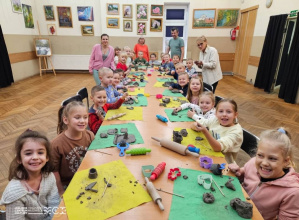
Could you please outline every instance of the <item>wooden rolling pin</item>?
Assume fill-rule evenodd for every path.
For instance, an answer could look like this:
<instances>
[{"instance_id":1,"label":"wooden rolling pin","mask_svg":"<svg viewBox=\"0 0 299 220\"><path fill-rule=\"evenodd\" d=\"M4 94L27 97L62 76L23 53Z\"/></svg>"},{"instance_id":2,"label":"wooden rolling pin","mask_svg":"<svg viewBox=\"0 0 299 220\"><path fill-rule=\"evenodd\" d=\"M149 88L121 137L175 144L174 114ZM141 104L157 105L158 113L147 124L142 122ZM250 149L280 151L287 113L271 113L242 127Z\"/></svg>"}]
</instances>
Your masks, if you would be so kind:
<instances>
[{"instance_id":1,"label":"wooden rolling pin","mask_svg":"<svg viewBox=\"0 0 299 220\"><path fill-rule=\"evenodd\" d=\"M159 207L161 211L164 211L164 207L162 203L162 199L158 192L154 186L152 182L151 183L147 177L145 177L146 185L148 191L153 200L156 204L158 204Z\"/></svg>"},{"instance_id":2,"label":"wooden rolling pin","mask_svg":"<svg viewBox=\"0 0 299 220\"><path fill-rule=\"evenodd\" d=\"M106 119L108 120L112 120L123 116L127 114L125 113L121 113L114 115Z\"/></svg>"},{"instance_id":3,"label":"wooden rolling pin","mask_svg":"<svg viewBox=\"0 0 299 220\"><path fill-rule=\"evenodd\" d=\"M191 152L188 150L187 146L182 145L178 143L165 139L160 139L153 137L152 138L152 139L157 141L161 143L160 144L161 146L171 150L178 153L182 155L192 155L196 157L199 157L199 154Z\"/></svg>"}]
</instances>

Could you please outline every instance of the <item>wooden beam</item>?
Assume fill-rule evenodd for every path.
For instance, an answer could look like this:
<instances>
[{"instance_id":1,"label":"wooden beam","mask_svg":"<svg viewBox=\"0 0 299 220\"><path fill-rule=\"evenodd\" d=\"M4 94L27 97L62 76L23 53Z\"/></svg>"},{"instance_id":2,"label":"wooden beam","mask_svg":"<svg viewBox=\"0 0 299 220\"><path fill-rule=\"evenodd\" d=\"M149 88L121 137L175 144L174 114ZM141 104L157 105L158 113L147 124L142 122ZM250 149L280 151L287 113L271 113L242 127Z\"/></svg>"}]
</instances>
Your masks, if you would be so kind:
<instances>
[{"instance_id":1,"label":"wooden beam","mask_svg":"<svg viewBox=\"0 0 299 220\"><path fill-rule=\"evenodd\" d=\"M25 61L35 59L37 59L36 52L34 51L31 51L27 52L15 53L9 54L9 56L11 64Z\"/></svg>"},{"instance_id":2,"label":"wooden beam","mask_svg":"<svg viewBox=\"0 0 299 220\"><path fill-rule=\"evenodd\" d=\"M249 65L250 65L258 67L259 66L260 58L260 57L253 56L249 56L248 66Z\"/></svg>"}]
</instances>

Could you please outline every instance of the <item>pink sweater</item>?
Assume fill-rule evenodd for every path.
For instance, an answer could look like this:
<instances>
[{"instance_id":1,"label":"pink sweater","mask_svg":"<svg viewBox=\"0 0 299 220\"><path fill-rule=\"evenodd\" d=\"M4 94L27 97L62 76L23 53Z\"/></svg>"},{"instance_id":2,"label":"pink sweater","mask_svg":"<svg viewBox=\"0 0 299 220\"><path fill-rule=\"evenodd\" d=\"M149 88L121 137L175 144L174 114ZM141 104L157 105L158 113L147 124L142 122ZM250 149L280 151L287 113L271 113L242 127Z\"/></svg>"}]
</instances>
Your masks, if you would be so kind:
<instances>
[{"instance_id":1,"label":"pink sweater","mask_svg":"<svg viewBox=\"0 0 299 220\"><path fill-rule=\"evenodd\" d=\"M107 58L103 61L102 56L101 44L97 44L93 47L89 62L89 72L92 73L94 68L95 69L98 70L102 67L107 67L113 69L111 70L115 70L114 55L114 49L112 46L108 46L109 48L109 53Z\"/></svg>"},{"instance_id":2,"label":"pink sweater","mask_svg":"<svg viewBox=\"0 0 299 220\"><path fill-rule=\"evenodd\" d=\"M294 168L290 168L288 173L282 178L267 182L261 182L260 177L257 171L255 164L255 157L249 161L245 164L244 169L244 178L243 187L251 198L254 203L262 215L265 220L275 219L277 215L279 220L291 220L299 219L299 174L295 172Z\"/></svg>"}]
</instances>

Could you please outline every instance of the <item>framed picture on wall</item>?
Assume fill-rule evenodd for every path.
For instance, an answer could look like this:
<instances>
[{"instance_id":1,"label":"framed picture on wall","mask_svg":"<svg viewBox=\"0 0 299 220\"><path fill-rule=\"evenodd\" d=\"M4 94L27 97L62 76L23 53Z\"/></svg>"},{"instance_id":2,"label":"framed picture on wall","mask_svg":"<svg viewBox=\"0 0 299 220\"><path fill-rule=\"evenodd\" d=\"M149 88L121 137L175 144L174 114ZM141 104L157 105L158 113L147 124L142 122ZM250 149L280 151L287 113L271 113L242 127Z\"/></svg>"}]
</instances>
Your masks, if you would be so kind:
<instances>
[{"instance_id":1,"label":"framed picture on wall","mask_svg":"<svg viewBox=\"0 0 299 220\"><path fill-rule=\"evenodd\" d=\"M162 26L163 18L150 18L150 31L157 32L161 32L162 30Z\"/></svg>"},{"instance_id":2,"label":"framed picture on wall","mask_svg":"<svg viewBox=\"0 0 299 220\"><path fill-rule=\"evenodd\" d=\"M216 9L194 9L193 12L193 16L192 27L193 29L200 28L214 28L215 24Z\"/></svg>"},{"instance_id":3,"label":"framed picture on wall","mask_svg":"<svg viewBox=\"0 0 299 220\"><path fill-rule=\"evenodd\" d=\"M119 28L119 18L115 17L109 17L105 18L107 19L107 28Z\"/></svg>"},{"instance_id":4,"label":"framed picture on wall","mask_svg":"<svg viewBox=\"0 0 299 220\"><path fill-rule=\"evenodd\" d=\"M136 7L137 8L136 13L137 20L147 20L148 18L148 5L144 4L137 4Z\"/></svg>"},{"instance_id":5,"label":"framed picture on wall","mask_svg":"<svg viewBox=\"0 0 299 220\"><path fill-rule=\"evenodd\" d=\"M133 26L132 22L133 24L132 20L123 20L123 31L127 32L131 32L133 31L132 28L133 30Z\"/></svg>"},{"instance_id":6,"label":"framed picture on wall","mask_svg":"<svg viewBox=\"0 0 299 220\"><path fill-rule=\"evenodd\" d=\"M11 0L12 8L13 12L18 13L22 13L22 7L21 0Z\"/></svg>"},{"instance_id":7,"label":"framed picture on wall","mask_svg":"<svg viewBox=\"0 0 299 220\"><path fill-rule=\"evenodd\" d=\"M36 55L37 56L50 56L52 55L51 51L51 47L50 44L49 39L43 38L35 38L34 43L35 43Z\"/></svg>"},{"instance_id":8,"label":"framed picture on wall","mask_svg":"<svg viewBox=\"0 0 299 220\"><path fill-rule=\"evenodd\" d=\"M131 5L125 4L127 5L123 5L123 18L132 18L133 11L132 6L133 5Z\"/></svg>"},{"instance_id":9,"label":"framed picture on wall","mask_svg":"<svg viewBox=\"0 0 299 220\"><path fill-rule=\"evenodd\" d=\"M93 8L94 7L88 6L79 6L77 7L78 19L80 21L94 21Z\"/></svg>"},{"instance_id":10,"label":"framed picture on wall","mask_svg":"<svg viewBox=\"0 0 299 220\"><path fill-rule=\"evenodd\" d=\"M151 5L151 16L163 16L163 5Z\"/></svg>"},{"instance_id":11,"label":"framed picture on wall","mask_svg":"<svg viewBox=\"0 0 299 220\"><path fill-rule=\"evenodd\" d=\"M45 17L46 21L55 21L54 9L53 5L44 5L44 9Z\"/></svg>"},{"instance_id":12,"label":"framed picture on wall","mask_svg":"<svg viewBox=\"0 0 299 220\"><path fill-rule=\"evenodd\" d=\"M26 29L27 28L34 28L34 24L32 11L32 7L29 5L22 4L23 15L25 24Z\"/></svg>"},{"instance_id":13,"label":"framed picture on wall","mask_svg":"<svg viewBox=\"0 0 299 220\"><path fill-rule=\"evenodd\" d=\"M48 24L47 27L48 31L48 35L57 35L56 26L55 24Z\"/></svg>"},{"instance_id":14,"label":"framed picture on wall","mask_svg":"<svg viewBox=\"0 0 299 220\"><path fill-rule=\"evenodd\" d=\"M240 9L217 9L217 20L216 27L219 28L229 28L236 27L238 23L239 13L240 15Z\"/></svg>"},{"instance_id":15,"label":"framed picture on wall","mask_svg":"<svg viewBox=\"0 0 299 220\"><path fill-rule=\"evenodd\" d=\"M137 35L146 35L146 23L144 22L137 22Z\"/></svg>"},{"instance_id":16,"label":"framed picture on wall","mask_svg":"<svg viewBox=\"0 0 299 220\"><path fill-rule=\"evenodd\" d=\"M81 25L81 30L82 36L93 36L94 34L94 30L93 25Z\"/></svg>"},{"instance_id":17,"label":"framed picture on wall","mask_svg":"<svg viewBox=\"0 0 299 220\"><path fill-rule=\"evenodd\" d=\"M117 3L107 3L107 14L110 15L119 15L119 4Z\"/></svg>"},{"instance_id":18,"label":"framed picture on wall","mask_svg":"<svg viewBox=\"0 0 299 220\"><path fill-rule=\"evenodd\" d=\"M57 6L57 11L58 17L59 27L66 28L72 28L73 26L72 22L72 18L71 7L67 7Z\"/></svg>"}]
</instances>

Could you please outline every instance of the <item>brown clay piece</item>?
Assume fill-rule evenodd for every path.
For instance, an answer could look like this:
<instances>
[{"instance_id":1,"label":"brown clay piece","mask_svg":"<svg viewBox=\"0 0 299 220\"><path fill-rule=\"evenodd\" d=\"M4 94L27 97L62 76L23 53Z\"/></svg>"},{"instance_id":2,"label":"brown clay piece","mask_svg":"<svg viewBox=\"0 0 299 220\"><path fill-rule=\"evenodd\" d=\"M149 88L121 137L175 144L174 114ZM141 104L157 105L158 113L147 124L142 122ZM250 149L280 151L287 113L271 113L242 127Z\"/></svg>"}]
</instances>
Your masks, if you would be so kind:
<instances>
[{"instance_id":1,"label":"brown clay piece","mask_svg":"<svg viewBox=\"0 0 299 220\"><path fill-rule=\"evenodd\" d=\"M183 137L187 137L188 133L186 129L181 129L180 133Z\"/></svg>"},{"instance_id":2,"label":"brown clay piece","mask_svg":"<svg viewBox=\"0 0 299 220\"><path fill-rule=\"evenodd\" d=\"M199 136L198 135L195 139L196 141L200 141L204 139L203 138Z\"/></svg>"},{"instance_id":3,"label":"brown clay piece","mask_svg":"<svg viewBox=\"0 0 299 220\"><path fill-rule=\"evenodd\" d=\"M214 202L215 200L215 198L213 194L211 193L204 193L203 196L203 201L208 204L210 204Z\"/></svg>"},{"instance_id":4,"label":"brown clay piece","mask_svg":"<svg viewBox=\"0 0 299 220\"><path fill-rule=\"evenodd\" d=\"M162 102L168 104L170 102L170 98L166 98L162 99Z\"/></svg>"},{"instance_id":5,"label":"brown clay piece","mask_svg":"<svg viewBox=\"0 0 299 220\"><path fill-rule=\"evenodd\" d=\"M135 135L126 133L122 134L116 134L114 139L113 144L115 144L115 145L120 142L120 141L124 139L127 143L134 143L136 140Z\"/></svg>"},{"instance_id":6,"label":"brown clay piece","mask_svg":"<svg viewBox=\"0 0 299 220\"><path fill-rule=\"evenodd\" d=\"M235 198L230 201L230 206L234 209L235 209L239 216L243 218L250 219L251 219L253 215L253 210L252 212L253 207L251 203L244 201L243 201L239 198Z\"/></svg>"},{"instance_id":7,"label":"brown clay piece","mask_svg":"<svg viewBox=\"0 0 299 220\"><path fill-rule=\"evenodd\" d=\"M163 106L166 107L166 103L160 103L159 106Z\"/></svg>"},{"instance_id":8,"label":"brown clay piece","mask_svg":"<svg viewBox=\"0 0 299 220\"><path fill-rule=\"evenodd\" d=\"M229 179L225 184L226 187L234 191L236 191L235 186L231 183L233 180L234 179Z\"/></svg>"},{"instance_id":9,"label":"brown clay piece","mask_svg":"<svg viewBox=\"0 0 299 220\"><path fill-rule=\"evenodd\" d=\"M182 135L177 131L173 131L173 141L177 143L181 144L181 142L183 139Z\"/></svg>"},{"instance_id":10,"label":"brown clay piece","mask_svg":"<svg viewBox=\"0 0 299 220\"><path fill-rule=\"evenodd\" d=\"M172 89L171 92L174 93L180 93L180 90L176 89Z\"/></svg>"},{"instance_id":11,"label":"brown clay piece","mask_svg":"<svg viewBox=\"0 0 299 220\"><path fill-rule=\"evenodd\" d=\"M178 113L175 109L172 111L172 115L173 115L177 116L178 114Z\"/></svg>"},{"instance_id":12,"label":"brown clay piece","mask_svg":"<svg viewBox=\"0 0 299 220\"><path fill-rule=\"evenodd\" d=\"M116 128L112 129L109 129L107 133L110 135L113 135L118 133L118 129Z\"/></svg>"},{"instance_id":13,"label":"brown clay piece","mask_svg":"<svg viewBox=\"0 0 299 220\"><path fill-rule=\"evenodd\" d=\"M128 131L128 129L126 128L121 128L120 131L122 133L127 133Z\"/></svg>"},{"instance_id":14,"label":"brown clay piece","mask_svg":"<svg viewBox=\"0 0 299 220\"><path fill-rule=\"evenodd\" d=\"M100 136L102 138L107 138L109 136L105 133L101 133Z\"/></svg>"}]
</instances>

